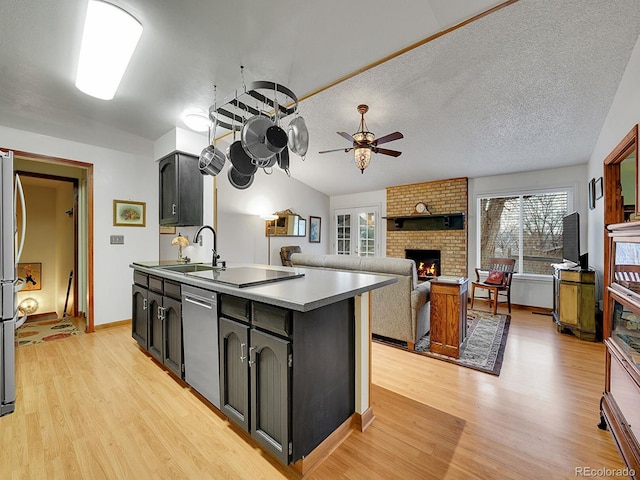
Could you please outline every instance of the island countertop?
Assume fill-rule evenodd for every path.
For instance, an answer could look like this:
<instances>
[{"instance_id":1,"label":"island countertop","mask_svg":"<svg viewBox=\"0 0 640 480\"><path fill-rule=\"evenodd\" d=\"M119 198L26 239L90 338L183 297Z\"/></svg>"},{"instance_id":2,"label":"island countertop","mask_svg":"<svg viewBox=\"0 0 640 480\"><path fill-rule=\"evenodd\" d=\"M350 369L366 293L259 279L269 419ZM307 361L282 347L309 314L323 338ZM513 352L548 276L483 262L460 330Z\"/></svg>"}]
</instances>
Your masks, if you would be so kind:
<instances>
[{"instance_id":1,"label":"island countertop","mask_svg":"<svg viewBox=\"0 0 640 480\"><path fill-rule=\"evenodd\" d=\"M259 264L228 264L227 269L244 267L291 272L305 275L300 277L240 288L191 274L172 271L161 267L176 264L172 261L143 261L131 263L130 267L136 270L180 283L199 287L221 293L225 293L298 311L305 312L397 282L396 277L388 275L350 272L333 270L308 268L263 265Z\"/></svg>"}]
</instances>

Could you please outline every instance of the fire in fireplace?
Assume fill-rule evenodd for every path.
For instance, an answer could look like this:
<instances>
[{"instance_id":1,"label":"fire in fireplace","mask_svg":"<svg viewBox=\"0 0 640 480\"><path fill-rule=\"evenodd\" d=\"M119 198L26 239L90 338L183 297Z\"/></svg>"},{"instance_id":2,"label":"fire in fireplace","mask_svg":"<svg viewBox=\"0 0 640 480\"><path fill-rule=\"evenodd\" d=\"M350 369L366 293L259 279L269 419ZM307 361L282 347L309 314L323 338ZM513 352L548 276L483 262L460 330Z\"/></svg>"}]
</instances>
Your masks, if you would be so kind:
<instances>
[{"instance_id":1,"label":"fire in fireplace","mask_svg":"<svg viewBox=\"0 0 640 480\"><path fill-rule=\"evenodd\" d=\"M416 264L418 277L420 280L424 280L441 275L441 255L439 250L411 249L405 249L405 258L414 260Z\"/></svg>"}]
</instances>

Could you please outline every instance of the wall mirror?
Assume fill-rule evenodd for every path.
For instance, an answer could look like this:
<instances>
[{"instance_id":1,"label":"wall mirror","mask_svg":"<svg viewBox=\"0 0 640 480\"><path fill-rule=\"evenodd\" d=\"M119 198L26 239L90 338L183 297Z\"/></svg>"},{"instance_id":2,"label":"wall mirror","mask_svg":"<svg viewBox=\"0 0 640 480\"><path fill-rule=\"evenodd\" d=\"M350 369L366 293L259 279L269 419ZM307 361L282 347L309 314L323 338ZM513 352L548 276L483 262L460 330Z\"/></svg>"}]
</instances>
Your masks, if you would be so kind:
<instances>
[{"instance_id":1,"label":"wall mirror","mask_svg":"<svg viewBox=\"0 0 640 480\"><path fill-rule=\"evenodd\" d=\"M636 124L604 161L604 226L631 220L640 220L640 204L638 200L638 125Z\"/></svg>"},{"instance_id":2,"label":"wall mirror","mask_svg":"<svg viewBox=\"0 0 640 480\"><path fill-rule=\"evenodd\" d=\"M306 219L297 214L289 209L279 212L274 213L279 217L274 220L265 220L265 236L290 237L305 237L307 233L306 224Z\"/></svg>"}]
</instances>

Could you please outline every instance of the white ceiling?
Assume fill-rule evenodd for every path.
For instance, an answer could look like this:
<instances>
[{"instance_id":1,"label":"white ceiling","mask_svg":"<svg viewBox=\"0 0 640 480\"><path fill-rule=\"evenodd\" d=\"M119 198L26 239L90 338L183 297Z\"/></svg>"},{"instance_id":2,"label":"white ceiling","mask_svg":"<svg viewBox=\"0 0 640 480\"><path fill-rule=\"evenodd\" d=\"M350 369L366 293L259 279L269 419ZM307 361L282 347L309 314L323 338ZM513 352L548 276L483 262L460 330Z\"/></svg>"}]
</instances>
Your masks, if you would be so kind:
<instances>
[{"instance_id":1,"label":"white ceiling","mask_svg":"<svg viewBox=\"0 0 640 480\"><path fill-rule=\"evenodd\" d=\"M464 176L472 177L586 163L602 126L640 30L640 9L636 0L519 0L460 28L309 97L300 103L299 112L305 119L310 133L309 152L304 162L293 154L290 167L295 178L329 195L376 190L386 186ZM213 84L217 85L218 101L241 87L240 65L244 66L245 81L266 80L282 83L301 98L409 46L503 3L489 0L454 2L449 0L343 1L302 2L291 0L225 2L208 0L112 0L142 21L144 32L114 100L107 102L84 95L73 86L87 0L0 0L0 125L116 149L148 154L154 141L175 127L185 128L179 116L186 108L213 104ZM354 166L351 155L341 152L319 155L317 151L350 146L336 131L356 132L359 120L356 105L368 103L367 125L378 137L397 130L406 137L384 146L404 152L398 159L376 154L364 175Z\"/></svg>"}]
</instances>

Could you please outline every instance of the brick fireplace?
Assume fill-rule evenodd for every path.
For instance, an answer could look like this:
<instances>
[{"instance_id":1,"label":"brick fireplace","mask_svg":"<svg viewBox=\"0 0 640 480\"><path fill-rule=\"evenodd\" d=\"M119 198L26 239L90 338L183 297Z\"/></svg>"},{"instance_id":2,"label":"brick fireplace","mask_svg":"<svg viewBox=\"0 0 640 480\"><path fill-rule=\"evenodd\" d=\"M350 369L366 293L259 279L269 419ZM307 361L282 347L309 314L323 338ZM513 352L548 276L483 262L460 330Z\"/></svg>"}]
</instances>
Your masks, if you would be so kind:
<instances>
[{"instance_id":1,"label":"brick fireplace","mask_svg":"<svg viewBox=\"0 0 640 480\"><path fill-rule=\"evenodd\" d=\"M403 216L412 216L415 212L415 205L419 202L425 202L431 215L440 215L464 213L464 229L409 230L403 229L387 231L387 257L405 258L405 250L435 250L440 251L440 275L467 276L467 269L468 257L467 253L468 245L467 238L468 224L467 212L468 196L468 178L460 178L390 187L386 188L387 204L386 217Z\"/></svg>"}]
</instances>

